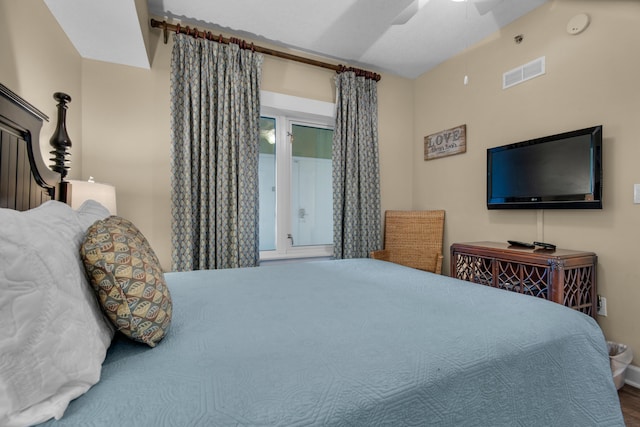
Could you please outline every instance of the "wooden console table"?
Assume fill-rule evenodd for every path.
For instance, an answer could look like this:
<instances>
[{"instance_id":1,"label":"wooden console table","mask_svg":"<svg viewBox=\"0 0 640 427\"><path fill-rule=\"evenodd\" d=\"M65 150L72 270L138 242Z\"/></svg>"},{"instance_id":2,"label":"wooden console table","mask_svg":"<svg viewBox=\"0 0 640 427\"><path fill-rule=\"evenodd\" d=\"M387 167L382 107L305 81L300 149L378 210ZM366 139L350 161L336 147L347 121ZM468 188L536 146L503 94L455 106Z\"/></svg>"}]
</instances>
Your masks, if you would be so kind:
<instances>
[{"instance_id":1,"label":"wooden console table","mask_svg":"<svg viewBox=\"0 0 640 427\"><path fill-rule=\"evenodd\" d=\"M595 253L561 249L549 250L523 248L512 246L505 242L474 242L451 244L451 276L462 280L542 298L573 308L595 318L596 314L596 271L597 257Z\"/></svg>"}]
</instances>

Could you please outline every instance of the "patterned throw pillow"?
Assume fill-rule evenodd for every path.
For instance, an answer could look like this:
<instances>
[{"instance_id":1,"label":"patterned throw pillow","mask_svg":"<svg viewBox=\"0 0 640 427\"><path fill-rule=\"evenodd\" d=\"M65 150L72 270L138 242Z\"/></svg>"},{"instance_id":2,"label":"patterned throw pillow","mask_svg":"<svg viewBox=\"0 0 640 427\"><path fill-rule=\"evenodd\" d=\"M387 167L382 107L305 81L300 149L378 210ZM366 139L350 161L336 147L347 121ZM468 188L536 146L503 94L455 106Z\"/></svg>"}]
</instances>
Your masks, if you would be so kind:
<instances>
[{"instance_id":1,"label":"patterned throw pillow","mask_svg":"<svg viewBox=\"0 0 640 427\"><path fill-rule=\"evenodd\" d=\"M96 222L88 230L81 248L81 254L86 271L103 310L115 327L131 339L145 343L153 347L164 337L170 324L172 312L172 301L157 256L142 233L129 221L116 215Z\"/></svg>"}]
</instances>

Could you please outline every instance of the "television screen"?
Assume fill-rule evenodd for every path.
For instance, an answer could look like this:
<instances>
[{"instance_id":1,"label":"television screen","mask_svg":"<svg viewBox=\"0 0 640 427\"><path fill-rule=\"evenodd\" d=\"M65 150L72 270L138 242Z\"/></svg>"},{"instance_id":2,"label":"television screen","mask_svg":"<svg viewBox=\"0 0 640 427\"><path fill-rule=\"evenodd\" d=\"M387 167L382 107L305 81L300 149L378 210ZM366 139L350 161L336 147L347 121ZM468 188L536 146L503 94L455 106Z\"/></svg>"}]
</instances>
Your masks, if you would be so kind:
<instances>
[{"instance_id":1,"label":"television screen","mask_svg":"<svg viewBox=\"0 0 640 427\"><path fill-rule=\"evenodd\" d=\"M602 209L601 151L602 147L602 126L593 127L488 149L487 154L487 208L494 209L538 208Z\"/></svg>"}]
</instances>

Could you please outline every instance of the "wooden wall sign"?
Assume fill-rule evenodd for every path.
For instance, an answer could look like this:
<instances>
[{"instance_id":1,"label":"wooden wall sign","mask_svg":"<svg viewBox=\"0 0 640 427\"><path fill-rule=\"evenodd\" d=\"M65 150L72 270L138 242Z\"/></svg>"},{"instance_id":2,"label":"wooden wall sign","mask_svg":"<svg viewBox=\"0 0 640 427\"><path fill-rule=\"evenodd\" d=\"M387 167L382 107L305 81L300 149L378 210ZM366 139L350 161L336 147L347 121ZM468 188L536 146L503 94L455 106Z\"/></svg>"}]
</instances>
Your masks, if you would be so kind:
<instances>
[{"instance_id":1,"label":"wooden wall sign","mask_svg":"<svg viewBox=\"0 0 640 427\"><path fill-rule=\"evenodd\" d=\"M446 130L424 137L424 161L466 152L466 124L454 128Z\"/></svg>"}]
</instances>

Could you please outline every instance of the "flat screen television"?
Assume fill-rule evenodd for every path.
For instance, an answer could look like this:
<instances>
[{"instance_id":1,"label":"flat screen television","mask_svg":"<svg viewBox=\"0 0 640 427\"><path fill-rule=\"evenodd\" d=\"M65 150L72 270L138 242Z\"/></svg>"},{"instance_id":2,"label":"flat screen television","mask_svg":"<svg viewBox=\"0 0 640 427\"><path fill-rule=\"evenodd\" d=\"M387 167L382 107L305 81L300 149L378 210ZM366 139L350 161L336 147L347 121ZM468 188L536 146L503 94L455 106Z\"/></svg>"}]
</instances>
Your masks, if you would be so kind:
<instances>
[{"instance_id":1,"label":"flat screen television","mask_svg":"<svg viewBox=\"0 0 640 427\"><path fill-rule=\"evenodd\" d=\"M602 125L487 149L487 209L602 209Z\"/></svg>"}]
</instances>

